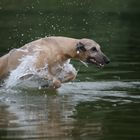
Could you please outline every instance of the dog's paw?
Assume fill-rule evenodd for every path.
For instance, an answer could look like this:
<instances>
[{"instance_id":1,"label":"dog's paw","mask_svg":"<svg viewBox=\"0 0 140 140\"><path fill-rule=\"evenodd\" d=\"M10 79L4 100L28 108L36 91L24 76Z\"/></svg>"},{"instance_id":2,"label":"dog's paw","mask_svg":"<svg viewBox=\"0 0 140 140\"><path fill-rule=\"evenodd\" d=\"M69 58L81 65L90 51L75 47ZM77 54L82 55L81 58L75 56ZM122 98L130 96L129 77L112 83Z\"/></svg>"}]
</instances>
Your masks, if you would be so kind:
<instances>
[{"instance_id":1,"label":"dog's paw","mask_svg":"<svg viewBox=\"0 0 140 140\"><path fill-rule=\"evenodd\" d=\"M53 79L53 81L51 87L55 89L59 88L60 86L61 88L61 84L60 80L56 79Z\"/></svg>"}]
</instances>

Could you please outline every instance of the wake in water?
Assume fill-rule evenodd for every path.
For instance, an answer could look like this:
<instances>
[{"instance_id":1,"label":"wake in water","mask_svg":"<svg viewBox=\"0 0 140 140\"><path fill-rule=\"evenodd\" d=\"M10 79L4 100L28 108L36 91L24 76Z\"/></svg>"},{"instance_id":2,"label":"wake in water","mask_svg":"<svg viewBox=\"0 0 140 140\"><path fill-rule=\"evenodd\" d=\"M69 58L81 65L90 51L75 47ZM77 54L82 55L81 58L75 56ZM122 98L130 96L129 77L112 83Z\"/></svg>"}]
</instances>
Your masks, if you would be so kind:
<instances>
[{"instance_id":1,"label":"wake in water","mask_svg":"<svg viewBox=\"0 0 140 140\"><path fill-rule=\"evenodd\" d=\"M52 81L50 81L48 75L49 75L48 68L48 64L46 63L44 67L39 69L38 69L34 66L34 62L35 64L37 58L37 54L33 54L35 55L28 55L24 57L21 59L20 60L21 63L19 65L15 70L12 70L9 76L5 81L4 84L6 88L11 88L16 86L23 87L38 87L40 88L44 86L44 85L49 87L52 83ZM56 78L58 78L63 79L68 73L72 71L73 72L76 74L77 74L77 72L73 66L74 65L70 64L70 60L68 60L63 66L59 66L63 68L62 69L61 71L57 76L56 74Z\"/></svg>"}]
</instances>

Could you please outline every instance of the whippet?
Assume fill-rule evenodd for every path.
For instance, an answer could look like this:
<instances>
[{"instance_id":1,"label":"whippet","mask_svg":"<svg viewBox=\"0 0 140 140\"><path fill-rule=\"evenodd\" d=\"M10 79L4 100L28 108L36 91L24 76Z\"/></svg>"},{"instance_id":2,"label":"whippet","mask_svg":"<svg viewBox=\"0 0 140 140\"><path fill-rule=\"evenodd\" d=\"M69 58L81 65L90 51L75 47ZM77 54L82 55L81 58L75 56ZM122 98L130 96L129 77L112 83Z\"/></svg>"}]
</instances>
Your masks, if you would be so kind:
<instances>
[{"instance_id":1,"label":"whippet","mask_svg":"<svg viewBox=\"0 0 140 140\"><path fill-rule=\"evenodd\" d=\"M42 78L52 80L52 85L50 85L54 88L58 88L62 85L60 84L63 83L68 82L75 79L77 73L73 70L67 72L63 78L61 77L60 76L63 70L65 63L70 59L77 59L83 61L83 62L97 65L97 67L103 67L104 65L109 63L110 61L106 55L101 51L100 46L99 44L94 41L90 39L77 39L65 37L61 37L51 36L52 37L47 37L39 39L29 43L18 49L14 49L12 50L7 54L1 57L0 58L0 77L1 79L6 76L12 71L16 69L20 64L23 57L36 55L36 59L33 65L36 70L40 72L40 69L44 68L47 63L48 73ZM24 76L20 78L23 79L27 78L31 76L29 73L28 75L24 75Z\"/></svg>"}]
</instances>

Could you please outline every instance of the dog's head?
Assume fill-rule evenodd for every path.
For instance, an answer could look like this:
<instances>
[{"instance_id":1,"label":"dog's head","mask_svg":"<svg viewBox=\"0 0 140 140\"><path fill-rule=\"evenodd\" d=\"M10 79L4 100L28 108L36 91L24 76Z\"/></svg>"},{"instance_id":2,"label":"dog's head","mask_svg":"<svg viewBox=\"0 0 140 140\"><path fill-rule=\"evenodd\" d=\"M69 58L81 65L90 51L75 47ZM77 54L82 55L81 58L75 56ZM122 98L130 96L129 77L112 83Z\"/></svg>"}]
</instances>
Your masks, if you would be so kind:
<instances>
[{"instance_id":1,"label":"dog's head","mask_svg":"<svg viewBox=\"0 0 140 140\"><path fill-rule=\"evenodd\" d=\"M88 63L97 65L97 67L103 67L104 65L109 63L110 61L108 57L101 51L99 44L98 45L95 41L88 39L82 39L77 43L76 48L77 54L79 59L83 61Z\"/></svg>"}]
</instances>

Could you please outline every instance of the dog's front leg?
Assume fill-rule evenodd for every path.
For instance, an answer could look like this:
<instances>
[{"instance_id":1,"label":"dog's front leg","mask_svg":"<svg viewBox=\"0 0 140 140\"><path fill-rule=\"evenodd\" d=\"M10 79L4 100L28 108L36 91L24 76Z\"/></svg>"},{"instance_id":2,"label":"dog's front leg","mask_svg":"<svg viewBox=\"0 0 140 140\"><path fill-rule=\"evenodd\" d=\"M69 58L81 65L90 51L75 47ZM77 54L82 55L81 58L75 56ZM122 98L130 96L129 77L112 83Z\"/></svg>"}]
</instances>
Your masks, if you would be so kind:
<instances>
[{"instance_id":1,"label":"dog's front leg","mask_svg":"<svg viewBox=\"0 0 140 140\"><path fill-rule=\"evenodd\" d=\"M46 76L48 77L43 78L49 81L49 84L48 82L47 87L51 88L56 89L60 87L61 87L61 81L54 76L50 74L48 75Z\"/></svg>"},{"instance_id":2,"label":"dog's front leg","mask_svg":"<svg viewBox=\"0 0 140 140\"><path fill-rule=\"evenodd\" d=\"M58 74L59 76L62 70L62 66L60 64L56 64L54 65L49 67L48 70L49 74L47 76L48 80L51 81L49 85L50 88L52 88L56 89L60 87L61 87L61 81L58 76Z\"/></svg>"},{"instance_id":3,"label":"dog's front leg","mask_svg":"<svg viewBox=\"0 0 140 140\"><path fill-rule=\"evenodd\" d=\"M56 79L58 78L53 78L52 85L52 87L56 89L60 87L61 87L61 83L60 80Z\"/></svg>"}]
</instances>

